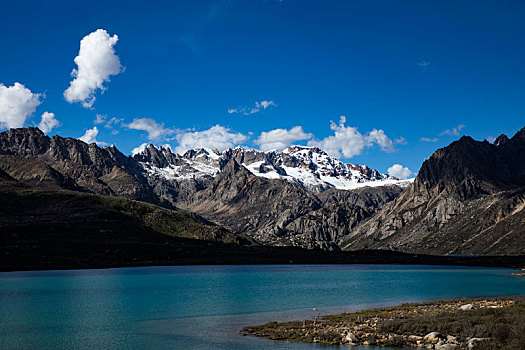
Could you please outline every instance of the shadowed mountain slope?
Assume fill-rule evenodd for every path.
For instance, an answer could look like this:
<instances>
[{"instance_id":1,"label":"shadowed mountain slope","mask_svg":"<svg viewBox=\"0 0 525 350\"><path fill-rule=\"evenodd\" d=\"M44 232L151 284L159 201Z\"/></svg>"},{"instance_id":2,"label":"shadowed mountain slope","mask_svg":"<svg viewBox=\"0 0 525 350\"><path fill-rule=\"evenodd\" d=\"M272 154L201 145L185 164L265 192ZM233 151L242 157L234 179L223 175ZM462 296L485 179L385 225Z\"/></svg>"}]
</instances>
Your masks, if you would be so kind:
<instances>
[{"instance_id":1,"label":"shadowed mountain slope","mask_svg":"<svg viewBox=\"0 0 525 350\"><path fill-rule=\"evenodd\" d=\"M510 139L503 135L498 138L494 144L476 141L469 137L464 137L448 146L435 152L423 165L413 184L408 187L397 199L388 204L374 217L361 225L343 241L342 248L348 250L359 249L363 247L440 254L519 254L525 251L525 127Z\"/></svg>"}]
</instances>

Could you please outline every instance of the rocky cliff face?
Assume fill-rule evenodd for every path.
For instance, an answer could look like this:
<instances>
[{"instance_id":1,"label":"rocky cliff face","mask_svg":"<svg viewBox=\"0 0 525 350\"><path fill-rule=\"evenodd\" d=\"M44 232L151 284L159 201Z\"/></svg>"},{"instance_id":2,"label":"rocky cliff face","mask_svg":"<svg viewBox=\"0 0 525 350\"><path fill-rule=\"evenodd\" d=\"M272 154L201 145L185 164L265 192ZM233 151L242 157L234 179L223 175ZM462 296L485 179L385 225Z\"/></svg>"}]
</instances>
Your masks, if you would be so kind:
<instances>
[{"instance_id":1,"label":"rocky cliff face","mask_svg":"<svg viewBox=\"0 0 525 350\"><path fill-rule=\"evenodd\" d=\"M131 157L125 156L113 146L103 148L74 139L56 136L49 138L36 128L10 129L0 134L0 168L17 180L29 185L48 188L62 188L77 191L118 196L186 210L197 214L204 219L220 224L238 234L247 233L265 245L291 245L313 248L338 249L337 242L347 235L363 220L369 217L385 204L395 198L408 183L378 172L365 166L343 163L317 148L294 146L282 152L263 152L239 147L220 152L209 149L190 150L182 155L172 153L170 149L150 145Z\"/></svg>"},{"instance_id":2,"label":"rocky cliff face","mask_svg":"<svg viewBox=\"0 0 525 350\"><path fill-rule=\"evenodd\" d=\"M446 254L525 253L525 127L510 139L502 134L493 144L476 141L469 137L464 137L445 148L437 150L423 165L413 184L408 187L397 199L388 204L374 217L359 227L343 240L342 247L349 250L363 248L362 247Z\"/></svg>"},{"instance_id":3,"label":"rocky cliff face","mask_svg":"<svg viewBox=\"0 0 525 350\"><path fill-rule=\"evenodd\" d=\"M143 176L141 167L113 147L100 148L95 144L88 144L75 139L56 136L52 138L47 137L38 128L24 128L22 129L11 129L0 134L0 154L4 156L2 166L9 169L12 174L17 174L15 179L35 184L31 177L51 177L55 178L54 184L59 187L93 193L117 196L159 204L163 201L145 186L147 182ZM55 175L45 175L49 172ZM11 156L10 160L5 156ZM21 158L20 162L15 159Z\"/></svg>"},{"instance_id":4,"label":"rocky cliff face","mask_svg":"<svg viewBox=\"0 0 525 350\"><path fill-rule=\"evenodd\" d=\"M364 219L369 217L385 204L395 198L407 183L378 172L365 166L349 165L329 156L321 150L313 147L293 146L282 152L264 152L237 147L220 153L216 150L206 149L189 150L183 155L175 155L168 149L150 145L133 157L144 167L155 193L178 207L198 214L207 219L238 233L247 233L263 244L272 245L300 246L309 248L338 249L336 242L346 235Z\"/></svg>"},{"instance_id":5,"label":"rocky cliff face","mask_svg":"<svg viewBox=\"0 0 525 350\"><path fill-rule=\"evenodd\" d=\"M320 193L313 192L287 181L256 176L232 158L208 188L188 198L185 208L230 229L234 232L245 232L260 242L269 245L301 246L309 248L338 249L336 242L347 234L362 220L371 216L379 208L397 196L402 189L397 186L388 186L347 191L333 189Z\"/></svg>"}]
</instances>

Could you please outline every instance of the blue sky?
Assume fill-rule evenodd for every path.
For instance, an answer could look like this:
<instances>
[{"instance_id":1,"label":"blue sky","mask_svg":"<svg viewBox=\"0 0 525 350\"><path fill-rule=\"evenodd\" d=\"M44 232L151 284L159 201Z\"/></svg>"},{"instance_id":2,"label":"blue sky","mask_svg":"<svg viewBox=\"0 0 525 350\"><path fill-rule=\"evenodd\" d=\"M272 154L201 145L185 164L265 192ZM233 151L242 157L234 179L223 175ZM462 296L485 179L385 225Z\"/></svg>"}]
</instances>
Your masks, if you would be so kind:
<instances>
[{"instance_id":1,"label":"blue sky","mask_svg":"<svg viewBox=\"0 0 525 350\"><path fill-rule=\"evenodd\" d=\"M142 143L169 144L175 149L214 142L223 147L237 143L256 148L290 143L320 145L347 162L365 164L384 172L396 162L416 172L426 157L464 134L481 140L504 133L511 135L525 126L525 3L516 1L354 1L233 0L229 1L180 1L158 2L128 1L92 1L4 2L0 8L0 93L20 82L41 102L20 109L24 126L39 125L43 112L51 112L60 124L47 133L77 138L97 126L96 141L115 145L126 154ZM77 100L69 102L64 95L73 79L71 71L79 68L74 60L79 54L80 40L102 28L111 40L116 34L119 38L110 49L120 62L116 73L102 78L103 89L88 89L95 98L90 108ZM0 97L0 112L7 102ZM4 121L2 129L15 125ZM94 124L97 114L105 117Z\"/></svg>"}]
</instances>

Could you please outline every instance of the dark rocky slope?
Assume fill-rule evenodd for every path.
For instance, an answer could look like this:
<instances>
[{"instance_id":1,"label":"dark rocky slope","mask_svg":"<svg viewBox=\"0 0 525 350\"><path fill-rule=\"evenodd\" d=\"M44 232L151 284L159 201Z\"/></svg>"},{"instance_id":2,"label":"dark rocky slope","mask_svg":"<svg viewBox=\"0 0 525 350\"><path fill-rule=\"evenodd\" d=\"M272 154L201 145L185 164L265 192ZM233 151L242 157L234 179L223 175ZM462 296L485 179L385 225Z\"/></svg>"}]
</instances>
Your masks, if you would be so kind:
<instances>
[{"instance_id":1,"label":"dark rocky slope","mask_svg":"<svg viewBox=\"0 0 525 350\"><path fill-rule=\"evenodd\" d=\"M415 264L525 267L525 256L503 257L449 257L417 255L383 251L329 252L317 249L311 250L292 247L271 247L254 245L249 237L232 234L217 226L204 225L186 214L127 199L62 190L33 188L18 182L0 169L0 271L96 268L190 264L328 264L344 263L349 264Z\"/></svg>"},{"instance_id":2,"label":"dark rocky slope","mask_svg":"<svg viewBox=\"0 0 525 350\"><path fill-rule=\"evenodd\" d=\"M130 191L126 184L141 183L138 187L148 192L153 201L162 201L150 186L134 160L123 155L112 147L100 149L93 145L77 144L77 140L56 140L55 144L67 144L70 149L61 169L61 159L51 149L52 141L37 130L29 129L34 138L21 136L19 131L0 135L0 270L72 268L185 264L313 263L399 263L504 266L523 266L523 256L503 257L484 256L472 257L414 255L381 251L329 252L296 248L254 246L250 237L197 221L188 214L116 196L133 196L142 193ZM522 135L491 145L462 138L454 147L481 147L489 152L476 160L477 148L466 151L471 162L455 161L446 149L438 151L428 162L451 156L449 162L464 171L450 187L434 173L441 167L426 163L417 181L392 202L401 190L397 187L364 188L350 191L332 189L316 193L292 183L255 176L233 159L223 165L223 171L197 191L189 191L184 206L241 231L247 227L252 235L269 244L287 244L334 249L333 241L350 237L351 248L366 247L401 249L407 251L448 252L455 247L453 253L520 252L523 233L523 160ZM504 172L485 171L480 174L476 167L482 161L497 163L508 158L519 160L500 164ZM372 222L382 229L386 220L399 229L388 226L387 236L382 237L379 230L373 231ZM422 239L418 227L432 227ZM99 190L111 192L112 196L93 194ZM452 179L459 169L445 171ZM101 186L89 187L88 178ZM259 229L268 229L267 234L258 236ZM386 205L385 209L376 214L377 208ZM398 217L388 218L391 213L397 213ZM495 152L499 158L490 160ZM368 219L364 226L359 223Z\"/></svg>"},{"instance_id":3,"label":"dark rocky slope","mask_svg":"<svg viewBox=\"0 0 525 350\"><path fill-rule=\"evenodd\" d=\"M408 187L396 200L388 204L375 216L352 232L342 243L343 249L374 248L440 254L524 254L525 247L525 127L509 140L506 136L502 135L493 144L476 141L469 137L464 137L448 146L435 152L423 165L413 184Z\"/></svg>"},{"instance_id":4,"label":"dark rocky slope","mask_svg":"<svg viewBox=\"0 0 525 350\"><path fill-rule=\"evenodd\" d=\"M62 188L92 193L118 196L163 205L163 201L148 188L146 179L142 175L142 171L136 163L113 147L100 148L95 144L88 144L76 139L55 136L51 138L45 135L37 128L23 128L19 129L11 129L0 134L0 155L11 156L0 159L0 167L18 180L37 185L39 177L46 178L58 186Z\"/></svg>"},{"instance_id":5,"label":"dark rocky slope","mask_svg":"<svg viewBox=\"0 0 525 350\"><path fill-rule=\"evenodd\" d=\"M203 224L184 212L170 210L146 203L115 197L90 194L59 189L30 187L15 180L5 172L0 170L0 257L4 266L23 264L25 259L31 261L38 260L42 265L36 268L45 268L46 264L56 264L66 260L71 268L85 262L88 256L94 261L99 260L110 266L110 261L130 259L127 263L139 260L144 262L145 257L143 253L151 250L161 252L168 257L174 257L180 252L182 239L206 241L205 245L214 242L248 246L254 244L254 240L245 235L234 234L218 226Z\"/></svg>"}]
</instances>

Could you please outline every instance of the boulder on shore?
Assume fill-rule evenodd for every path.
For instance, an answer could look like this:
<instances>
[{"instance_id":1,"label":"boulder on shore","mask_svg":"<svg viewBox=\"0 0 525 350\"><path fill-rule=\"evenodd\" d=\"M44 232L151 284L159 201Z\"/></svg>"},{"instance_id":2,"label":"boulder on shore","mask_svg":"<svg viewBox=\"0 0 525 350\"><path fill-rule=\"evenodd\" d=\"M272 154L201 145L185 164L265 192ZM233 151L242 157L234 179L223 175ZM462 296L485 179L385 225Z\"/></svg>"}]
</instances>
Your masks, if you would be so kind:
<instances>
[{"instance_id":1,"label":"boulder on shore","mask_svg":"<svg viewBox=\"0 0 525 350\"><path fill-rule=\"evenodd\" d=\"M459 307L459 309L463 311L467 311L472 309L473 307L473 305L471 304L466 304Z\"/></svg>"}]
</instances>

